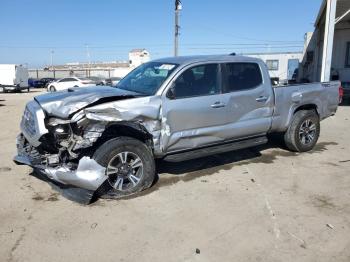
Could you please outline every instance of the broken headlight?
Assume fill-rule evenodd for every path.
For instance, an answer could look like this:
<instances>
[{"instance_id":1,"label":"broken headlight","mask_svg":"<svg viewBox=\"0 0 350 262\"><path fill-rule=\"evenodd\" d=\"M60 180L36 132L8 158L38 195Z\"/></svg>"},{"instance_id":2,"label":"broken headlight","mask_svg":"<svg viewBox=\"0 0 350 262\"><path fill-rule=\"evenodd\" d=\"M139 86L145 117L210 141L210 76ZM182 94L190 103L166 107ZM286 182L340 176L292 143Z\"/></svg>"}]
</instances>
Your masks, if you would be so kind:
<instances>
[{"instance_id":1,"label":"broken headlight","mask_svg":"<svg viewBox=\"0 0 350 262\"><path fill-rule=\"evenodd\" d=\"M69 138L71 134L70 120L66 120L57 118L50 118L48 122L48 124L49 128L55 137L57 141L65 140Z\"/></svg>"},{"instance_id":2,"label":"broken headlight","mask_svg":"<svg viewBox=\"0 0 350 262\"><path fill-rule=\"evenodd\" d=\"M48 125L52 127L53 126L55 126L64 124L68 124L72 121L63 119L55 118L50 118L48 121Z\"/></svg>"}]
</instances>

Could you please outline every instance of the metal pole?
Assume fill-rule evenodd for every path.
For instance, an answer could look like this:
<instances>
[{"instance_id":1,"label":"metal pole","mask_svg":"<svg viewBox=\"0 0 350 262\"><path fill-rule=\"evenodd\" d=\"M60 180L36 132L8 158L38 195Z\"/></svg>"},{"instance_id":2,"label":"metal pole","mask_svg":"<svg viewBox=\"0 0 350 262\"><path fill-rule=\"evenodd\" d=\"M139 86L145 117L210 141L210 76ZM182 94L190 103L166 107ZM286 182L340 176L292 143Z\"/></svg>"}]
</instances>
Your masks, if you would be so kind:
<instances>
[{"instance_id":1,"label":"metal pole","mask_svg":"<svg viewBox=\"0 0 350 262\"><path fill-rule=\"evenodd\" d=\"M89 47L90 46L86 45L86 50L88 62L89 68L90 66L90 54Z\"/></svg>"},{"instance_id":2,"label":"metal pole","mask_svg":"<svg viewBox=\"0 0 350 262\"><path fill-rule=\"evenodd\" d=\"M334 36L335 22L336 12L337 0L327 0L326 15L325 31L324 36L323 53L322 58L321 81L322 82L326 82L330 81L331 77L332 54L333 48Z\"/></svg>"},{"instance_id":3,"label":"metal pole","mask_svg":"<svg viewBox=\"0 0 350 262\"><path fill-rule=\"evenodd\" d=\"M179 40L178 42L180 26L179 25L179 13L181 9L182 11L182 5L180 0L175 0L175 30L174 47L174 56L178 56L178 52Z\"/></svg>"},{"instance_id":4,"label":"metal pole","mask_svg":"<svg viewBox=\"0 0 350 262\"><path fill-rule=\"evenodd\" d=\"M53 68L53 58L54 50L51 50L51 54L50 52L51 56L51 68Z\"/></svg>"},{"instance_id":5,"label":"metal pole","mask_svg":"<svg viewBox=\"0 0 350 262\"><path fill-rule=\"evenodd\" d=\"M179 21L178 17L179 13L176 9L175 14L175 32L174 49L174 56L178 56L178 41L179 31L179 27L178 23Z\"/></svg>"}]
</instances>

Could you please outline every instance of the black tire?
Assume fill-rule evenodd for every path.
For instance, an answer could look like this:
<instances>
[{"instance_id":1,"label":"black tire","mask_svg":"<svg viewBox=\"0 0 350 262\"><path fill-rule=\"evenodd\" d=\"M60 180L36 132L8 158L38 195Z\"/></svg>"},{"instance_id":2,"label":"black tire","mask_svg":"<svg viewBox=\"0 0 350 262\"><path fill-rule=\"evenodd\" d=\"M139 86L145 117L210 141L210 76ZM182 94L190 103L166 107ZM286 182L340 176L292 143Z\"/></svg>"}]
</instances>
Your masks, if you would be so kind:
<instances>
[{"instance_id":1,"label":"black tire","mask_svg":"<svg viewBox=\"0 0 350 262\"><path fill-rule=\"evenodd\" d=\"M118 178L122 176L118 173L113 175L115 177L107 179L107 184L109 183L107 192L103 192L104 196L112 198L117 198L137 193L151 186L155 178L155 163L153 155L151 149L145 144L140 141L133 138L127 137L119 137L108 141L101 145L95 152L93 156L93 159L102 166L107 167L110 163L114 159L122 152L128 152L137 156L141 159L143 165L142 168L143 174L139 177L139 181L131 188L127 188L123 190L118 189L113 187L113 184L117 185ZM132 186L131 180L124 177L125 181L130 183ZM106 170L106 176L107 174L107 168Z\"/></svg>"},{"instance_id":2,"label":"black tire","mask_svg":"<svg viewBox=\"0 0 350 262\"><path fill-rule=\"evenodd\" d=\"M56 92L56 88L55 87L51 85L49 88L49 91L52 92Z\"/></svg>"},{"instance_id":3,"label":"black tire","mask_svg":"<svg viewBox=\"0 0 350 262\"><path fill-rule=\"evenodd\" d=\"M294 114L293 118L290 125L288 129L284 135L284 140L286 145L289 150L296 152L306 152L312 150L316 144L319 137L320 131L320 122L318 114L315 110L300 110Z\"/></svg>"}]
</instances>

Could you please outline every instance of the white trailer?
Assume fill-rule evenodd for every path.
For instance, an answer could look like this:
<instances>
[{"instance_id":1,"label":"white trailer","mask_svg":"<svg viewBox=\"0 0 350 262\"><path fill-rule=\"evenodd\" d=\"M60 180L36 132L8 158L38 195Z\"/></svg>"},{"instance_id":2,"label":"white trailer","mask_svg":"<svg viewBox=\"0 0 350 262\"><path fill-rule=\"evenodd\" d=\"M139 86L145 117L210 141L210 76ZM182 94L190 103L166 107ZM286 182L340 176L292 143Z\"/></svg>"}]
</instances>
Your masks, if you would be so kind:
<instances>
[{"instance_id":1,"label":"white trailer","mask_svg":"<svg viewBox=\"0 0 350 262\"><path fill-rule=\"evenodd\" d=\"M29 92L28 78L29 76L27 67L23 66L24 65L8 64L0 64L0 92L11 91L19 91L24 89L28 89Z\"/></svg>"}]
</instances>

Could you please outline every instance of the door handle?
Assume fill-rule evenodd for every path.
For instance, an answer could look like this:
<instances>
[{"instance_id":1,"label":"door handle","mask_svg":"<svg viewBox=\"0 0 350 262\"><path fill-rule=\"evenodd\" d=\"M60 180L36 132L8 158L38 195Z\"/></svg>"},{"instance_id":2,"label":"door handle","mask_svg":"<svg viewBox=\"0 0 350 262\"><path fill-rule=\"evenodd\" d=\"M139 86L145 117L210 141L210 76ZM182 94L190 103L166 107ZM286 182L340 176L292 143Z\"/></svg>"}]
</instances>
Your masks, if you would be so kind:
<instances>
[{"instance_id":1,"label":"door handle","mask_svg":"<svg viewBox=\"0 0 350 262\"><path fill-rule=\"evenodd\" d=\"M210 106L213 108L222 108L226 106L225 104L219 101L216 102Z\"/></svg>"},{"instance_id":2,"label":"door handle","mask_svg":"<svg viewBox=\"0 0 350 262\"><path fill-rule=\"evenodd\" d=\"M268 99L269 98L265 96L261 96L255 99L257 100L255 101L260 102L266 102Z\"/></svg>"}]
</instances>

